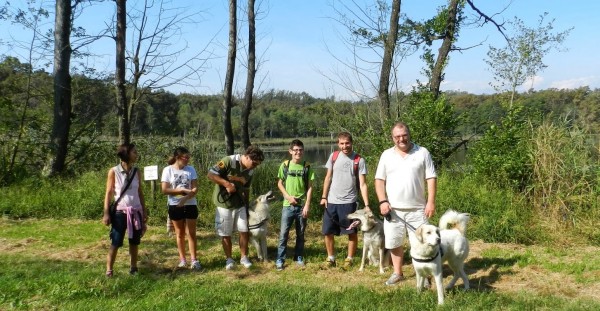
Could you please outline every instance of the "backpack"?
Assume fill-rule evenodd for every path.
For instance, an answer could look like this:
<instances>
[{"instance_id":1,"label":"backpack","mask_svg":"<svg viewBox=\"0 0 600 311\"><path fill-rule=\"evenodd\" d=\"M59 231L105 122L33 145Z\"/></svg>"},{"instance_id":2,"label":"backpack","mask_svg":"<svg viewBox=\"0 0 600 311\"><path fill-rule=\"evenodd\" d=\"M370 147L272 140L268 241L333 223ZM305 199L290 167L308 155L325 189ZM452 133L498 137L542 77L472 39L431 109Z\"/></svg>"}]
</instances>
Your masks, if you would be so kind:
<instances>
[{"instance_id":1,"label":"backpack","mask_svg":"<svg viewBox=\"0 0 600 311\"><path fill-rule=\"evenodd\" d=\"M357 153L356 152L353 161L353 165L354 173L356 181L355 184L358 191L360 192L359 171L359 162L361 158L361 156ZM333 152L332 159L332 172L333 170L334 164L338 157L340 153L340 151L338 150Z\"/></svg>"},{"instance_id":2,"label":"backpack","mask_svg":"<svg viewBox=\"0 0 600 311\"><path fill-rule=\"evenodd\" d=\"M309 180L309 174L310 164L305 161L303 163L303 167L302 178L305 188L308 186ZM283 177L282 182L283 180L284 186L288 175L290 160L288 160L283 163Z\"/></svg>"}]
</instances>

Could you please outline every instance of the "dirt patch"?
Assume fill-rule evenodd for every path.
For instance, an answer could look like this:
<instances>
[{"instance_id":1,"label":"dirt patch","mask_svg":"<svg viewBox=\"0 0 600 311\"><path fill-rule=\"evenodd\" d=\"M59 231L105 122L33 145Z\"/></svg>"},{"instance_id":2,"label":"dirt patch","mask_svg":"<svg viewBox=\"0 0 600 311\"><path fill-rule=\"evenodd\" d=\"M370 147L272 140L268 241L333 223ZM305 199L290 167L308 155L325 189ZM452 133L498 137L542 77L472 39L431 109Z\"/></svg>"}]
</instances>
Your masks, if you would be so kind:
<instances>
[{"instance_id":1,"label":"dirt patch","mask_svg":"<svg viewBox=\"0 0 600 311\"><path fill-rule=\"evenodd\" d=\"M582 298L600 301L600 282L577 280L575 276L564 272L553 272L537 263L524 265L517 259L496 258L485 254L488 252L509 254L514 258L518 258L527 252L527 257L534 257L536 262L555 262L567 266L571 263L580 263L584 258L598 253L599 248L587 246L563 248L561 251L573 254L568 256L557 258L547 251L546 247L496 243L485 243L481 241L471 241L470 246L470 254L467 260L466 270L473 288L481 290L491 290L499 292L530 292L537 295L551 295L566 298ZM589 280L599 280L600 271L595 270L588 273L583 273L581 278ZM488 266L481 266L483 262L490 262Z\"/></svg>"}]
</instances>

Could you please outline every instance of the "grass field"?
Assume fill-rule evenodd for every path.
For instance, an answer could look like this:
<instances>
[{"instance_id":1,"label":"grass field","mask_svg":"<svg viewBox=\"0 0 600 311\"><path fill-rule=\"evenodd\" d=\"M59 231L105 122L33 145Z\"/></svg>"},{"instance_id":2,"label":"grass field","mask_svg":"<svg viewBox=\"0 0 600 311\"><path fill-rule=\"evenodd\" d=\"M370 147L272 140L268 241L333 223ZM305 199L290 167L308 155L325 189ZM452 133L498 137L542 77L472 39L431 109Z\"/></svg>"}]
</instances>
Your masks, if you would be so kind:
<instances>
[{"instance_id":1,"label":"grass field","mask_svg":"<svg viewBox=\"0 0 600 311\"><path fill-rule=\"evenodd\" d=\"M359 273L356 266L346 271L341 268L328 269L321 267L325 254L318 221L309 223L306 250L307 266L303 269L291 265L283 271L275 271L273 262L257 263L250 270L239 266L233 271L225 271L220 241L210 229L199 233L199 257L204 268L203 272L175 269L178 260L174 239L167 236L164 226L150 226L140 248L140 274L129 276L127 247L120 250L115 267L115 276L109 279L105 277L105 258L108 247L108 229L98 221L69 219L37 219L17 220L0 218L0 310L24 309L33 310L320 310L430 310L436 308L436 295L433 290L422 293L416 293L414 273L409 259L404 267L407 280L392 288L382 285L390 274L380 275L376 266ZM471 240L471 253L465 266L473 289L463 292L461 280L456 288L446 293L446 303L440 310L600 310L600 260L598 247L567 245L551 247L485 243ZM272 228L269 234L269 257L274 260L277 231ZM336 239L339 257L344 256L343 239ZM449 270L445 269L445 284L449 281ZM251 259L255 260L255 251L251 248Z\"/></svg>"}]
</instances>

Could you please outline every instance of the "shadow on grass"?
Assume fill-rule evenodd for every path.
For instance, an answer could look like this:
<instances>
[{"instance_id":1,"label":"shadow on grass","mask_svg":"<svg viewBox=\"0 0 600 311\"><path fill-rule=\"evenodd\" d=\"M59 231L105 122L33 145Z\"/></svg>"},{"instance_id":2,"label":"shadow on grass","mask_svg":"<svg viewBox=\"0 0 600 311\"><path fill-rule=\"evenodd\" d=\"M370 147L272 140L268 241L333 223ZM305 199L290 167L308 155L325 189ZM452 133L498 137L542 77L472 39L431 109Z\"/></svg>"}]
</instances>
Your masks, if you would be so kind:
<instances>
[{"instance_id":1,"label":"shadow on grass","mask_svg":"<svg viewBox=\"0 0 600 311\"><path fill-rule=\"evenodd\" d=\"M473 258L465 263L465 271L469 280L471 290L482 291L493 291L494 289L493 284L497 282L502 275L510 275L514 274L511 268L521 259L520 256L514 256L510 258ZM443 271L444 277L453 275L453 272L448 265L444 265ZM453 289L463 289L463 284L458 284L453 287ZM476 277L470 277L474 274L479 275Z\"/></svg>"}]
</instances>

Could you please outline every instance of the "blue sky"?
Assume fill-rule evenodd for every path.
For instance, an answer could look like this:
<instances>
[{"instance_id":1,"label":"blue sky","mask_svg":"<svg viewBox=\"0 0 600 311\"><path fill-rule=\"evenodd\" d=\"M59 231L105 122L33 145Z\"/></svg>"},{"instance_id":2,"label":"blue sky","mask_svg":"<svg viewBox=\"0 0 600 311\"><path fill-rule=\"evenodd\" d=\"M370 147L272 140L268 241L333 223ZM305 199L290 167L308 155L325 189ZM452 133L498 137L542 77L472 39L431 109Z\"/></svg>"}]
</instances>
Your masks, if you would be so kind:
<instances>
[{"instance_id":1,"label":"blue sky","mask_svg":"<svg viewBox=\"0 0 600 311\"><path fill-rule=\"evenodd\" d=\"M258 41L257 50L262 62L257 75L261 84L257 85L258 91L272 89L305 92L317 97L334 96L338 98L351 98L352 94L332 81L342 81L339 71L344 70L335 58L350 60L351 54L343 45L339 34L345 35L344 30L334 20L336 15L331 5L332 0L262 0L262 5L267 11L257 22ZM600 25L600 0L474 0L475 4L483 11L499 20L509 21L516 15L523 20L527 26L535 26L538 18L544 12L549 12L549 19L555 19L554 26L559 31L574 27L563 46L568 51L551 53L543 60L548 67L521 89L573 88L584 86L600 88L600 61L597 52L600 48L600 37L596 32ZM206 47L217 56L206 64L201 80L190 87L171 87L169 91L209 94L215 94L221 92L226 68L228 8L226 0L175 0L176 6L187 6L189 11L200 11L197 24L183 27L179 43L186 42L192 47L190 53ZM489 83L494 80L484 60L490 44L499 48L505 45L501 36L492 25L487 24L482 27L464 27L456 44L462 47L475 46L467 51L451 53L442 90L457 90L480 94L494 92ZM403 60L398 69L398 87L405 91L410 89L417 79L426 80L420 73L423 65L416 55ZM439 0L403 0L401 12L417 19L433 15L437 7L447 2ZM84 12L80 20L83 27L94 29L110 19L114 11L114 3L109 1ZM98 69L109 72L113 71L114 43L108 39L97 43L93 50L103 55L105 59L97 59L92 62ZM16 26L10 26L9 31L0 36L3 40L27 37ZM246 72L239 68L236 73L236 90L243 90ZM27 55L15 48L2 44L0 53L12 55ZM141 0L129 0L130 5ZM371 2L366 0L355 0L360 3ZM241 12L237 18L246 18ZM366 86L365 92L373 91Z\"/></svg>"}]
</instances>

